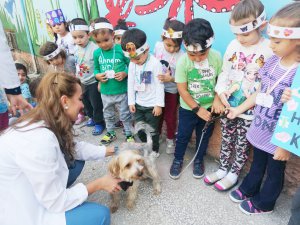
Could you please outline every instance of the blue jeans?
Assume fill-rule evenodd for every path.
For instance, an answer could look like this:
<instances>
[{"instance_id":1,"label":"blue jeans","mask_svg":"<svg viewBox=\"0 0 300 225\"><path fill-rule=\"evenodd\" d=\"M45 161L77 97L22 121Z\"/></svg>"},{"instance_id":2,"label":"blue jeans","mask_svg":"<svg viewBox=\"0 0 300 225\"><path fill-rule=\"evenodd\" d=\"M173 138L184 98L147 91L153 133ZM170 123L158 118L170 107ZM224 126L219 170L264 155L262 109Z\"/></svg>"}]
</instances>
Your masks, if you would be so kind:
<instances>
[{"instance_id":1,"label":"blue jeans","mask_svg":"<svg viewBox=\"0 0 300 225\"><path fill-rule=\"evenodd\" d=\"M65 213L66 217L66 224L69 225L109 225L110 223L110 210L106 207L102 205L96 203L88 202L84 202L84 203L70 210ZM69 175L67 185L67 187L71 186L75 181L80 174L84 166L85 162L86 161L75 160L73 164L69 167Z\"/></svg>"},{"instance_id":2,"label":"blue jeans","mask_svg":"<svg viewBox=\"0 0 300 225\"><path fill-rule=\"evenodd\" d=\"M176 160L183 160L187 146L189 142L192 135L194 128L196 131L196 150L197 150L200 140L202 133L202 131L206 123L207 122L200 118L195 113L189 110L184 109L180 107L179 110L179 118L178 131L176 141L175 153L174 154ZM210 124L207 129L205 134L204 134L200 148L196 158L202 162L208 146L209 139L211 136L213 131L214 125L215 124Z\"/></svg>"},{"instance_id":3,"label":"blue jeans","mask_svg":"<svg viewBox=\"0 0 300 225\"><path fill-rule=\"evenodd\" d=\"M253 205L260 210L269 211L273 210L277 199L282 191L284 182L284 174L286 165L286 161L279 161L273 159L273 155L259 149L254 148L253 161L249 172L243 181L239 188L242 193L248 197L252 197L250 199ZM262 187L261 186L265 172L267 172L265 181Z\"/></svg>"},{"instance_id":4,"label":"blue jeans","mask_svg":"<svg viewBox=\"0 0 300 225\"><path fill-rule=\"evenodd\" d=\"M66 212L66 224L69 225L109 225L110 223L110 210L106 207L102 205L95 203L89 202L85 202L81 205L80 205L73 209Z\"/></svg>"}]
</instances>

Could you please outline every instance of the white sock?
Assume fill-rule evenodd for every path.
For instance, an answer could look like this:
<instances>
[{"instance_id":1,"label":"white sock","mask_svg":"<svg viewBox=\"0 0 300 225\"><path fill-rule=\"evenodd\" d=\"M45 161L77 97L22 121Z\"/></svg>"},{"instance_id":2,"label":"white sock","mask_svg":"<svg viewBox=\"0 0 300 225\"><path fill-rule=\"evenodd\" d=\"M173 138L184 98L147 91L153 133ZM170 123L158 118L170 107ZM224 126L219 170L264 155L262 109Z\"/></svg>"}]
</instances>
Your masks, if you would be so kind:
<instances>
[{"instance_id":1,"label":"white sock","mask_svg":"<svg viewBox=\"0 0 300 225\"><path fill-rule=\"evenodd\" d=\"M227 179L231 181L232 184L235 184L237 182L238 176L236 173L229 172L226 177Z\"/></svg>"},{"instance_id":2,"label":"white sock","mask_svg":"<svg viewBox=\"0 0 300 225\"><path fill-rule=\"evenodd\" d=\"M219 179L221 179L226 176L227 172L227 171L219 169L218 170L217 172L216 170L216 174Z\"/></svg>"}]
</instances>

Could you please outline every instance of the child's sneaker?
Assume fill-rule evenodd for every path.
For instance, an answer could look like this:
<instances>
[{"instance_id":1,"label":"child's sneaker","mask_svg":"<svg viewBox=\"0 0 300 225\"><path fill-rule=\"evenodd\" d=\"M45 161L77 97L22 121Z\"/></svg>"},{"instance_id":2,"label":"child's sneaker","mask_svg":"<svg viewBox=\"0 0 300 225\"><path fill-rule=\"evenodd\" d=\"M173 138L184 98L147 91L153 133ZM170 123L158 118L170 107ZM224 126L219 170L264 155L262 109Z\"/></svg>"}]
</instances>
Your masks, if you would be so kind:
<instances>
[{"instance_id":1,"label":"child's sneaker","mask_svg":"<svg viewBox=\"0 0 300 225\"><path fill-rule=\"evenodd\" d=\"M110 144L112 142L117 139L116 136L116 134L115 133L111 133L107 132L102 138L100 142L101 144L106 145Z\"/></svg>"},{"instance_id":2,"label":"child's sneaker","mask_svg":"<svg viewBox=\"0 0 300 225\"><path fill-rule=\"evenodd\" d=\"M150 153L150 157L151 156L155 158L157 158L161 155L157 152L153 151Z\"/></svg>"},{"instance_id":3,"label":"child's sneaker","mask_svg":"<svg viewBox=\"0 0 300 225\"><path fill-rule=\"evenodd\" d=\"M204 181L205 184L208 185L212 185L214 184L222 178L219 178L216 172L214 172L210 174L205 176Z\"/></svg>"},{"instance_id":4,"label":"child's sneaker","mask_svg":"<svg viewBox=\"0 0 300 225\"><path fill-rule=\"evenodd\" d=\"M90 117L86 124L87 127L91 127L95 126L95 123L93 119L91 118Z\"/></svg>"},{"instance_id":5,"label":"child's sneaker","mask_svg":"<svg viewBox=\"0 0 300 225\"><path fill-rule=\"evenodd\" d=\"M177 179L181 176L180 175L182 168L183 162L182 160L178 160L174 158L173 162L170 169L169 176L173 179Z\"/></svg>"},{"instance_id":6,"label":"child's sneaker","mask_svg":"<svg viewBox=\"0 0 300 225\"><path fill-rule=\"evenodd\" d=\"M232 191L229 195L230 198L233 202L238 203L242 202L247 199L248 199L247 196L246 196L243 194L242 193L239 189L235 189L237 190Z\"/></svg>"},{"instance_id":7,"label":"child's sneaker","mask_svg":"<svg viewBox=\"0 0 300 225\"><path fill-rule=\"evenodd\" d=\"M263 214L268 214L273 212L273 210L268 211L264 211L256 208L254 206L251 202L250 200L244 200L239 206L240 210L244 213L248 215L254 215L252 214L256 215Z\"/></svg>"},{"instance_id":8,"label":"child's sneaker","mask_svg":"<svg viewBox=\"0 0 300 225\"><path fill-rule=\"evenodd\" d=\"M204 175L204 166L203 161L198 160L200 159L195 159L194 164L193 173L193 177L197 179L199 179L203 177Z\"/></svg>"},{"instance_id":9,"label":"child's sneaker","mask_svg":"<svg viewBox=\"0 0 300 225\"><path fill-rule=\"evenodd\" d=\"M80 124L84 121L85 121L86 118L85 117L83 114L79 113L78 116L77 120L75 121L75 125L79 125Z\"/></svg>"},{"instance_id":10,"label":"child's sneaker","mask_svg":"<svg viewBox=\"0 0 300 225\"><path fill-rule=\"evenodd\" d=\"M132 135L128 135L127 137L126 135L126 142L135 142L134 137Z\"/></svg>"},{"instance_id":11,"label":"child's sneaker","mask_svg":"<svg viewBox=\"0 0 300 225\"><path fill-rule=\"evenodd\" d=\"M173 154L175 152L175 148L174 141L173 139L166 139L166 145L167 143L166 152L168 154Z\"/></svg>"}]
</instances>

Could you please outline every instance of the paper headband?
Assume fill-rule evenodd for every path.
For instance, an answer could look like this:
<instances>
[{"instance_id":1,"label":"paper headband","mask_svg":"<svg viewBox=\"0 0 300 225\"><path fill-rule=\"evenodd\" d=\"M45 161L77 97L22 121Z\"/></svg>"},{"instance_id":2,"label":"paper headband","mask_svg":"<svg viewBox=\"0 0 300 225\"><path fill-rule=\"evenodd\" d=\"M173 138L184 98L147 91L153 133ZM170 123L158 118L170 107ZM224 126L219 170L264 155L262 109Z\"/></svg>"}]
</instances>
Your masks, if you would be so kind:
<instances>
[{"instance_id":1,"label":"paper headband","mask_svg":"<svg viewBox=\"0 0 300 225\"><path fill-rule=\"evenodd\" d=\"M58 47L56 50L49 54L45 56L42 57L46 60L47 60L47 61L52 59L58 55L61 51L62 50Z\"/></svg>"},{"instance_id":2,"label":"paper headband","mask_svg":"<svg viewBox=\"0 0 300 225\"><path fill-rule=\"evenodd\" d=\"M46 17L47 23L51 25L52 26L66 22L63 14L61 10L62 9L55 9L57 10L53 10L46 13Z\"/></svg>"},{"instance_id":3,"label":"paper headband","mask_svg":"<svg viewBox=\"0 0 300 225\"><path fill-rule=\"evenodd\" d=\"M262 25L262 24L266 19L266 14L265 9L261 14L260 16L259 16L254 20L253 21L246 24L240 26L236 26L230 25L231 29L234 34L241 34L249 32L256 29Z\"/></svg>"},{"instance_id":4,"label":"paper headband","mask_svg":"<svg viewBox=\"0 0 300 225\"><path fill-rule=\"evenodd\" d=\"M269 24L268 25L267 34L272 37L276 38L287 39L300 39L300 28L298 27L282 27L276 26Z\"/></svg>"},{"instance_id":5,"label":"paper headband","mask_svg":"<svg viewBox=\"0 0 300 225\"><path fill-rule=\"evenodd\" d=\"M122 36L125 32L127 30L117 29L119 30L114 30L114 35L121 35Z\"/></svg>"},{"instance_id":6,"label":"paper headband","mask_svg":"<svg viewBox=\"0 0 300 225\"><path fill-rule=\"evenodd\" d=\"M134 43L132 42L128 42L126 45L126 51L123 51L125 56L131 58L135 58L144 52L148 49L149 49L149 44L148 46L147 42L140 47L141 48L136 49L136 47Z\"/></svg>"},{"instance_id":7,"label":"paper headband","mask_svg":"<svg viewBox=\"0 0 300 225\"><path fill-rule=\"evenodd\" d=\"M165 30L163 29L162 35L167 38L178 39L178 38L182 38L182 31L175 31L171 28L167 29L169 30Z\"/></svg>"},{"instance_id":8,"label":"paper headband","mask_svg":"<svg viewBox=\"0 0 300 225\"><path fill-rule=\"evenodd\" d=\"M90 28L90 32L95 31L93 30L104 29L108 29L113 30L113 28L112 24L105 22L99 22L101 23L96 23L91 25Z\"/></svg>"},{"instance_id":9,"label":"paper headband","mask_svg":"<svg viewBox=\"0 0 300 225\"><path fill-rule=\"evenodd\" d=\"M192 52L199 52L205 50L211 46L214 40L214 37L210 37L210 38L206 40L206 43L205 48L202 48L202 47L199 43L188 45L187 46L184 42L184 46L187 51Z\"/></svg>"},{"instance_id":10,"label":"paper headband","mask_svg":"<svg viewBox=\"0 0 300 225\"><path fill-rule=\"evenodd\" d=\"M70 24L69 27L70 32L75 31L89 31L89 29L88 25L78 25Z\"/></svg>"}]
</instances>

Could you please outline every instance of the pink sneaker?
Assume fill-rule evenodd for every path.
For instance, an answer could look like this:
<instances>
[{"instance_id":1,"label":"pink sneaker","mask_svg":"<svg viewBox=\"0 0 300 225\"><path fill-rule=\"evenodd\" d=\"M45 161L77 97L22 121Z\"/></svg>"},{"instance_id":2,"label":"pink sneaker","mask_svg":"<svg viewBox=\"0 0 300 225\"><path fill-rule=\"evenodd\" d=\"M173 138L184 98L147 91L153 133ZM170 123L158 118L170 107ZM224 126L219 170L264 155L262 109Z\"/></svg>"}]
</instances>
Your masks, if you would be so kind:
<instances>
[{"instance_id":1,"label":"pink sneaker","mask_svg":"<svg viewBox=\"0 0 300 225\"><path fill-rule=\"evenodd\" d=\"M83 114L79 113L78 116L77 120L75 121L75 125L79 125L80 124L84 121L85 121L86 118L85 117Z\"/></svg>"}]
</instances>

